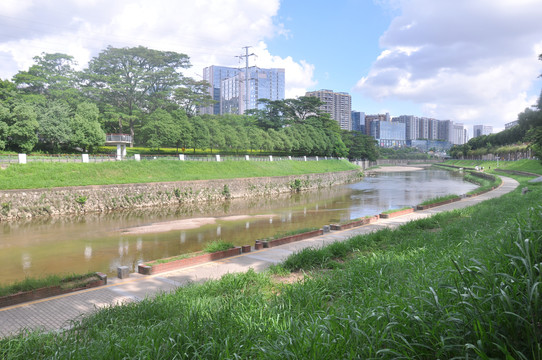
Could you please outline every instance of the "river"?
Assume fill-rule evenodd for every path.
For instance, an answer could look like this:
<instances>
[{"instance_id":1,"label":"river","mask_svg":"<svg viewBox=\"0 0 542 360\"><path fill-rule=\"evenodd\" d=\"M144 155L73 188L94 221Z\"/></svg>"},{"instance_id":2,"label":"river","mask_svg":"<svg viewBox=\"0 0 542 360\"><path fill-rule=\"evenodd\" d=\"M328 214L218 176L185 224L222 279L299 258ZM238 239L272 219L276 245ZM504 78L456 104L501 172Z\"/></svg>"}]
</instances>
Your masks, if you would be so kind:
<instances>
[{"instance_id":1,"label":"river","mask_svg":"<svg viewBox=\"0 0 542 360\"><path fill-rule=\"evenodd\" d=\"M462 180L462 175L454 172L432 169L415 171L382 172L369 175L359 182L316 191L248 200L234 199L224 204L202 204L199 210L188 212L182 207L174 208L149 209L102 214L93 214L77 217L62 217L0 224L0 261L2 268L0 283L4 285L30 277L98 271L114 275L118 266L125 265L134 270L140 262L182 254L201 250L206 243L219 239L239 245L254 244L254 240L301 228L320 228L324 225L379 213L386 210L416 205L427 199L450 194L464 194L477 186Z\"/></svg>"}]
</instances>

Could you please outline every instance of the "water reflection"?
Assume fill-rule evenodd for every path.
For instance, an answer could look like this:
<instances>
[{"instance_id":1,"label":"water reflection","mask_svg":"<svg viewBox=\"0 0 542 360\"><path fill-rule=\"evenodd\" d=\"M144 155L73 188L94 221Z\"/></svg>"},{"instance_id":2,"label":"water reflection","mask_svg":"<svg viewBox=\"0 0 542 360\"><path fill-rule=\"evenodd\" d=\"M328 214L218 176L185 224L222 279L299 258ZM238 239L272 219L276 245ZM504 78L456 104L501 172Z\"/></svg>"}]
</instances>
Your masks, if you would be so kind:
<instances>
[{"instance_id":1,"label":"water reflection","mask_svg":"<svg viewBox=\"0 0 542 360\"><path fill-rule=\"evenodd\" d=\"M143 209L133 211L72 217L64 217L0 224L0 260L6 273L0 281L8 283L30 276L36 277L54 273L60 274L100 271L115 275L117 266L125 265L135 269L139 262L201 250L206 243L218 239L232 242L237 245L253 244L254 240L301 228L314 227L378 213L388 209L415 205L427 199L452 193L463 194L474 188L472 184L463 182L459 175L437 169L403 173L383 173L369 177L358 183L318 191L248 200L232 200L225 204L210 204L204 203L175 208ZM199 217L214 217L214 223L189 230L178 230L162 233L125 235L121 230L157 223ZM227 221L220 217L246 214L250 216ZM264 219L255 215L268 215Z\"/></svg>"}]
</instances>

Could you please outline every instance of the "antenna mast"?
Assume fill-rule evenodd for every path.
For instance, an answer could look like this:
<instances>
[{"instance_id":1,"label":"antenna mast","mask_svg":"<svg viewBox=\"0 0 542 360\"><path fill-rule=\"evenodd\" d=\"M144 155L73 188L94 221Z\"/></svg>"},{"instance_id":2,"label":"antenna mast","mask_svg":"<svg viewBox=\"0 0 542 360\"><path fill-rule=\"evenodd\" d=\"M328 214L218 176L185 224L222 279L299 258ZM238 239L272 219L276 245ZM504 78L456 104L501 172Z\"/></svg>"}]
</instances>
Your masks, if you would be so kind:
<instances>
[{"instance_id":1,"label":"antenna mast","mask_svg":"<svg viewBox=\"0 0 542 360\"><path fill-rule=\"evenodd\" d=\"M240 55L239 58L245 58L245 113L249 108L249 79L248 75L249 61L249 57L251 56L255 56L254 52L250 54L248 52L250 47L252 46L246 46L242 48L245 49L245 55Z\"/></svg>"}]
</instances>

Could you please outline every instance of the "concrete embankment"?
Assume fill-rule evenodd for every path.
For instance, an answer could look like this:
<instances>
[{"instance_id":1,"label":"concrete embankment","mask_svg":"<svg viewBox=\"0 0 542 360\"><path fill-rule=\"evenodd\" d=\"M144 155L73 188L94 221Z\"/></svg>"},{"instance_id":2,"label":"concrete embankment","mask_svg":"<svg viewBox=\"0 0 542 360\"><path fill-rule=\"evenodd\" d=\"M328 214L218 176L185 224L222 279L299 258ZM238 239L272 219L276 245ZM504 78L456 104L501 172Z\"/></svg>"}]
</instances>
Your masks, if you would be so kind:
<instances>
[{"instance_id":1,"label":"concrete embankment","mask_svg":"<svg viewBox=\"0 0 542 360\"><path fill-rule=\"evenodd\" d=\"M0 191L0 221L4 221L49 216L91 213L159 206L178 206L189 207L202 202L223 202L233 198L253 198L276 195L282 193L324 188L359 180L361 176L360 169L340 172L270 177L170 182L74 187L53 188L49 189L14 190Z\"/></svg>"}]
</instances>

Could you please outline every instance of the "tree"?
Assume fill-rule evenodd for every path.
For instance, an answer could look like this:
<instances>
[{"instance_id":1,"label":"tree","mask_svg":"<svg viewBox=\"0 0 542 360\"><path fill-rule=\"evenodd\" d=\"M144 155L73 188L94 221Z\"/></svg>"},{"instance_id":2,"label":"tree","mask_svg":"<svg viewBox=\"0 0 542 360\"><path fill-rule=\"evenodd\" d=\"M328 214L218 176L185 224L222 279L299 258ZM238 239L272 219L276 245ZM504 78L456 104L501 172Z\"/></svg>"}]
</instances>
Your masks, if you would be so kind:
<instances>
[{"instance_id":1,"label":"tree","mask_svg":"<svg viewBox=\"0 0 542 360\"><path fill-rule=\"evenodd\" d=\"M195 116L189 119L192 127L191 142L191 146L195 154L196 148L204 149L208 146L210 137L209 135L209 131L205 123L202 118L198 116Z\"/></svg>"},{"instance_id":2,"label":"tree","mask_svg":"<svg viewBox=\"0 0 542 360\"><path fill-rule=\"evenodd\" d=\"M6 146L8 135L9 127L7 122L10 116L10 114L9 109L5 107L0 103L0 150L4 150Z\"/></svg>"},{"instance_id":3,"label":"tree","mask_svg":"<svg viewBox=\"0 0 542 360\"><path fill-rule=\"evenodd\" d=\"M175 89L173 93L173 98L176 104L178 104L186 113L188 117L195 116L199 108L207 107L212 105L216 102L209 93L208 91L210 84L206 81L197 81L191 78L184 78L182 82L182 86Z\"/></svg>"},{"instance_id":4,"label":"tree","mask_svg":"<svg viewBox=\"0 0 542 360\"><path fill-rule=\"evenodd\" d=\"M211 154L213 153L213 149L223 149L225 146L225 138L221 127L219 123L216 118L209 118L205 119L209 132L209 146L211 150Z\"/></svg>"},{"instance_id":5,"label":"tree","mask_svg":"<svg viewBox=\"0 0 542 360\"><path fill-rule=\"evenodd\" d=\"M38 141L37 132L39 125L37 119L36 121L37 116L32 106L25 104L19 104L12 110L8 125L9 125L9 131L8 136L11 147L18 149L26 153L31 152Z\"/></svg>"},{"instance_id":6,"label":"tree","mask_svg":"<svg viewBox=\"0 0 542 360\"><path fill-rule=\"evenodd\" d=\"M350 160L359 159L369 160L372 161L376 161L378 157L378 148L376 142L372 137L357 131L349 131L343 130L342 137L344 143L348 149L348 155L347 155Z\"/></svg>"},{"instance_id":7,"label":"tree","mask_svg":"<svg viewBox=\"0 0 542 360\"><path fill-rule=\"evenodd\" d=\"M39 113L38 119L39 127L39 137L44 144L50 148L53 153L58 151L60 145L68 143L72 136L72 129L69 124L70 120L70 111L68 107L65 103L59 101L55 101L48 104L45 109Z\"/></svg>"},{"instance_id":8,"label":"tree","mask_svg":"<svg viewBox=\"0 0 542 360\"><path fill-rule=\"evenodd\" d=\"M98 108L94 103L84 102L78 105L75 114L70 121L70 125L72 133L71 146L75 148L78 147L85 151L91 151L94 147L103 145L105 143L106 135L102 129L99 122L99 112Z\"/></svg>"},{"instance_id":9,"label":"tree","mask_svg":"<svg viewBox=\"0 0 542 360\"><path fill-rule=\"evenodd\" d=\"M168 102L173 89L182 84L182 70L190 67L188 55L174 52L153 50L142 46L131 48L115 48L110 46L90 61L89 66L84 75L89 93L103 105L110 104L110 114L119 119L121 125L123 119L127 121L133 140L135 137L134 130L136 122L142 114L151 112L164 102Z\"/></svg>"},{"instance_id":10,"label":"tree","mask_svg":"<svg viewBox=\"0 0 542 360\"><path fill-rule=\"evenodd\" d=\"M146 145L152 149L157 149L175 143L175 124L171 115L166 111L162 109L158 109L148 116L148 120L141 130L142 137Z\"/></svg>"},{"instance_id":11,"label":"tree","mask_svg":"<svg viewBox=\"0 0 542 360\"><path fill-rule=\"evenodd\" d=\"M191 125L187 118L186 113L182 110L177 110L172 112L172 118L174 122L174 136L173 140L177 148L177 153L179 153L179 147L182 147L184 153L184 149L191 143L193 130Z\"/></svg>"},{"instance_id":12,"label":"tree","mask_svg":"<svg viewBox=\"0 0 542 360\"><path fill-rule=\"evenodd\" d=\"M14 82L20 90L27 94L42 95L51 100L64 100L74 106L79 100L79 92L76 87L78 76L74 68L76 64L72 56L60 53L49 54L44 53L40 56L34 57L35 64L30 67L28 71L19 71L13 78Z\"/></svg>"}]
</instances>

